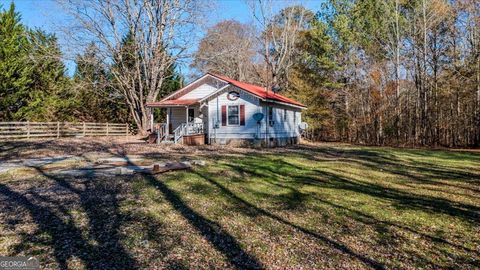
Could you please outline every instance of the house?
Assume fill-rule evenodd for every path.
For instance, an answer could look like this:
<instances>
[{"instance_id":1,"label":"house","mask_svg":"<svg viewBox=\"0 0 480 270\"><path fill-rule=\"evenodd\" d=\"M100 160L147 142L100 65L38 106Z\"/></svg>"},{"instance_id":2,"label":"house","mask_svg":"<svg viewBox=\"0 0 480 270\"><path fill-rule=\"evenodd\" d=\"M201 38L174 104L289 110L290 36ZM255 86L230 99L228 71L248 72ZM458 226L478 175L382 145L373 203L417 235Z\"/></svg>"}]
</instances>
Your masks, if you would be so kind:
<instances>
[{"instance_id":1,"label":"house","mask_svg":"<svg viewBox=\"0 0 480 270\"><path fill-rule=\"evenodd\" d=\"M262 87L234 80L217 74L207 73L183 88L156 102L146 103L150 110L151 128L154 132L158 143L165 142L183 143L189 145L206 143L210 144L251 143L266 145L281 145L297 143L300 135L301 117L302 110L306 108L303 104ZM166 108L166 123L154 124L153 119L153 112L155 108Z\"/></svg>"}]
</instances>

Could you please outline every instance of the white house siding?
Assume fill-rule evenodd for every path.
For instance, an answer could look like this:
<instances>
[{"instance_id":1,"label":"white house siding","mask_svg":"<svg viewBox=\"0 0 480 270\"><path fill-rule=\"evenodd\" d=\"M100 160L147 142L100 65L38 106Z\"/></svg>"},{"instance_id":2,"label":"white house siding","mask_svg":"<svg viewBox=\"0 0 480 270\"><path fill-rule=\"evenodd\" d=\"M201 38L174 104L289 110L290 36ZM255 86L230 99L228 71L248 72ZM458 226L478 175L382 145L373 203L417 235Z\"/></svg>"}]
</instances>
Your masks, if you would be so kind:
<instances>
[{"instance_id":1,"label":"white house siding","mask_svg":"<svg viewBox=\"0 0 480 270\"><path fill-rule=\"evenodd\" d=\"M249 93L235 87L229 87L216 97L212 97L208 103L209 117L210 121L208 129L210 139L215 140L225 141L229 139L258 139L265 140L268 132L268 138L291 138L300 136L297 127L301 120L301 114L300 109L273 103L266 104L256 97ZM221 109L222 105L245 105L245 126L222 126L221 119ZM275 109L273 111L274 125L266 127L267 119L268 115L267 106L271 106ZM240 93L239 99L232 101L227 98L228 92L234 90ZM257 112L263 113L264 117L259 126L253 116ZM284 122L283 115L283 109L287 109L287 118ZM294 114L298 115L294 123ZM219 128L213 128L217 122Z\"/></svg>"},{"instance_id":2,"label":"white house siding","mask_svg":"<svg viewBox=\"0 0 480 270\"><path fill-rule=\"evenodd\" d=\"M257 132L257 122L253 119L253 115L258 112L264 113L259 105L259 99L256 97L238 88L231 86L226 89L220 94L211 98L208 102L209 119L211 119L208 129L210 139L255 139ZM221 105L245 105L245 126L228 126L222 126L221 119ZM227 98L228 92L235 90L241 95L236 101L232 101ZM218 123L218 129L213 127ZM216 105L218 100L218 106Z\"/></svg>"},{"instance_id":3,"label":"white house siding","mask_svg":"<svg viewBox=\"0 0 480 270\"><path fill-rule=\"evenodd\" d=\"M268 138L287 138L296 137L300 136L298 126L301 121L301 110L293 107L274 103L261 103L264 108L264 113L267 119L268 115L268 107L273 107L273 119L274 123L272 127L269 123L268 127L265 127L265 122L262 123L262 134L264 139L266 134L268 134ZM287 115L284 121L284 110L286 110Z\"/></svg>"},{"instance_id":4,"label":"white house siding","mask_svg":"<svg viewBox=\"0 0 480 270\"><path fill-rule=\"evenodd\" d=\"M184 95L178 98L179 99L200 99L205 97L211 94L217 90L217 86L215 82L207 82L203 84ZM219 82L218 83L218 87L221 88L224 84Z\"/></svg>"}]
</instances>

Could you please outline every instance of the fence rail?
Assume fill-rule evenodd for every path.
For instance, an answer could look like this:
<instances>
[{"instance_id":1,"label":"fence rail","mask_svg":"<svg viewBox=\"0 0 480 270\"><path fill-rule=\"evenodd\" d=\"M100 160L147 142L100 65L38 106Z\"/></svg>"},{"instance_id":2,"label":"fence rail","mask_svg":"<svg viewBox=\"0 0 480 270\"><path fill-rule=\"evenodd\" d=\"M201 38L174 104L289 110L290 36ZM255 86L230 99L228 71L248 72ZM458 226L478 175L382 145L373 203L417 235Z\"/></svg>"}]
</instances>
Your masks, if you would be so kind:
<instances>
[{"instance_id":1,"label":"fence rail","mask_svg":"<svg viewBox=\"0 0 480 270\"><path fill-rule=\"evenodd\" d=\"M65 122L0 122L0 140L5 139L18 139L41 138L79 137L90 136L129 136L129 126L125 123L101 123L83 122L79 123Z\"/></svg>"}]
</instances>

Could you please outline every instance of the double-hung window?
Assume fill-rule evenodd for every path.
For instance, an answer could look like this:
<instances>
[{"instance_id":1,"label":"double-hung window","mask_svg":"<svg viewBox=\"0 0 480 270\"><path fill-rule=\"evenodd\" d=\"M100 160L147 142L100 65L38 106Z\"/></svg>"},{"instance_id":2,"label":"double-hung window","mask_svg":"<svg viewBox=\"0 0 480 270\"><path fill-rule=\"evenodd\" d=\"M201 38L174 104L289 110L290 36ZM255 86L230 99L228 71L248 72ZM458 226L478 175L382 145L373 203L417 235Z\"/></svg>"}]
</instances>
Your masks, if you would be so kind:
<instances>
[{"instance_id":1,"label":"double-hung window","mask_svg":"<svg viewBox=\"0 0 480 270\"><path fill-rule=\"evenodd\" d=\"M273 107L268 107L268 122L270 126L274 126L273 111Z\"/></svg>"},{"instance_id":2,"label":"double-hung window","mask_svg":"<svg viewBox=\"0 0 480 270\"><path fill-rule=\"evenodd\" d=\"M237 105L232 105L228 106L228 125L239 125L240 123L239 110L239 106Z\"/></svg>"}]
</instances>

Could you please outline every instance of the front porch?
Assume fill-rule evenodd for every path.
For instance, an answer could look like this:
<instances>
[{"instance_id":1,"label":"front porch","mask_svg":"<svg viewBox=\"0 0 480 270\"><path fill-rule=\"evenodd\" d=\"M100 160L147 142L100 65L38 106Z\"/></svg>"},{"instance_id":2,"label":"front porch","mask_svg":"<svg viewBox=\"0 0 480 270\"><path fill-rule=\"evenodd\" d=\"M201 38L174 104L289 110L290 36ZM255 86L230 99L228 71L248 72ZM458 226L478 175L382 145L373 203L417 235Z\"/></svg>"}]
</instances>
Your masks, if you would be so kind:
<instances>
[{"instance_id":1,"label":"front porch","mask_svg":"<svg viewBox=\"0 0 480 270\"><path fill-rule=\"evenodd\" d=\"M182 104L169 104L164 102L159 104L152 103L147 105L150 111L150 123L151 137L155 143L159 144L164 143L181 143L191 145L205 144L205 137L207 124L207 111L202 108L197 102L197 100L182 100ZM166 110L166 117L164 123L154 123L154 109L162 109Z\"/></svg>"},{"instance_id":2,"label":"front porch","mask_svg":"<svg viewBox=\"0 0 480 270\"><path fill-rule=\"evenodd\" d=\"M193 145L204 144L205 139L205 135L203 123L182 123L177 127L171 131L167 127L169 123L156 123L152 129L152 133L155 137L155 141L157 144L164 143L181 143L189 145ZM203 142L200 141L203 140Z\"/></svg>"}]
</instances>

